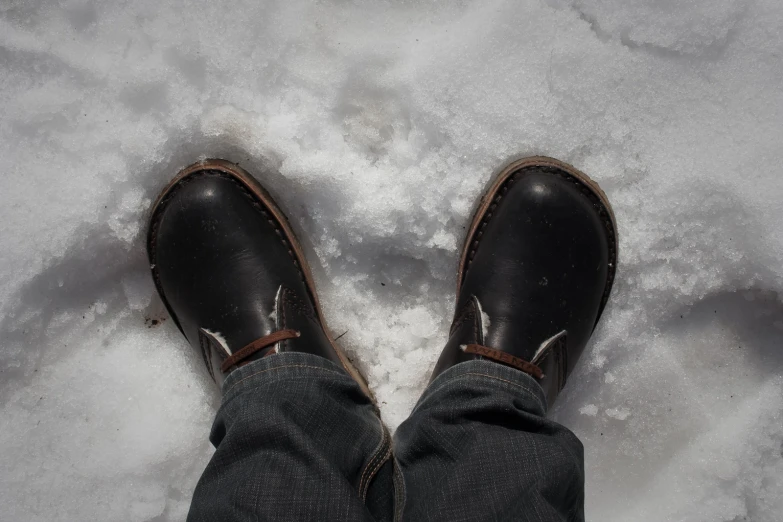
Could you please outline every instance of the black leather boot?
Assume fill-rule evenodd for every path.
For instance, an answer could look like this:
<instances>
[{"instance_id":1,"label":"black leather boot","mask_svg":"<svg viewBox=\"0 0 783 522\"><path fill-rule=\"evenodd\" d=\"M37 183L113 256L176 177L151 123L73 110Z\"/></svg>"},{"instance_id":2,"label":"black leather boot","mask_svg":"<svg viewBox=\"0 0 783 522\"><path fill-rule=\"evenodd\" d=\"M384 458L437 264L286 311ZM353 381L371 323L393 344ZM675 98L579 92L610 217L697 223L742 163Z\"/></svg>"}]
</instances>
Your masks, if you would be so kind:
<instances>
[{"instance_id":1,"label":"black leather boot","mask_svg":"<svg viewBox=\"0 0 783 522\"><path fill-rule=\"evenodd\" d=\"M159 197L153 207L148 236L148 255L156 287L170 315L188 340L203 358L210 376L221 385L224 375L241 365L273 353L290 352L306 352L329 359L346 369L370 398L370 393L365 382L327 333L310 272L301 248L286 218L269 195L253 177L236 165L220 160L206 160L190 166L181 171Z\"/></svg>"},{"instance_id":2,"label":"black leather boot","mask_svg":"<svg viewBox=\"0 0 783 522\"><path fill-rule=\"evenodd\" d=\"M563 387L594 330L608 299L615 275L617 255L617 234L613 212L607 199L596 183L571 166L550 158L534 157L514 162L503 171L482 199L469 231L458 271L457 305L449 339L433 373L432 379L456 363L478 359L487 359L518 368L540 381L550 406Z\"/></svg>"}]
</instances>

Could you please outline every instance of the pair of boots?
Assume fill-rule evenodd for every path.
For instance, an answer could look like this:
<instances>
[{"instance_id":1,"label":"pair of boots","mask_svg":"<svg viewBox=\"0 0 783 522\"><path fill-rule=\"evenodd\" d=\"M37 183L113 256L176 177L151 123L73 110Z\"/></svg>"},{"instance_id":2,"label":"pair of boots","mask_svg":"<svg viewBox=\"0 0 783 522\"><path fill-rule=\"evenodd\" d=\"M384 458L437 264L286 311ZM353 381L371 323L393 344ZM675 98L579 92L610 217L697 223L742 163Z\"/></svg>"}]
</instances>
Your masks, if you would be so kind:
<instances>
[{"instance_id":1,"label":"pair of boots","mask_svg":"<svg viewBox=\"0 0 783 522\"><path fill-rule=\"evenodd\" d=\"M431 378L462 362L482 358L526 372L539 382L550 406L564 386L597 323L609 297L616 269L617 235L614 217L606 196L594 182L573 167L550 158L534 157L516 161L504 169L481 200L460 257L456 310L447 342ZM154 205L148 236L148 254L156 287L173 320L203 358L210 375L219 385L228 373L255 360L278 353L303 352L326 358L345 369L371 397L367 384L327 331L305 255L286 217L263 186L240 167L221 160L205 160L186 168L168 185Z\"/></svg>"}]
</instances>

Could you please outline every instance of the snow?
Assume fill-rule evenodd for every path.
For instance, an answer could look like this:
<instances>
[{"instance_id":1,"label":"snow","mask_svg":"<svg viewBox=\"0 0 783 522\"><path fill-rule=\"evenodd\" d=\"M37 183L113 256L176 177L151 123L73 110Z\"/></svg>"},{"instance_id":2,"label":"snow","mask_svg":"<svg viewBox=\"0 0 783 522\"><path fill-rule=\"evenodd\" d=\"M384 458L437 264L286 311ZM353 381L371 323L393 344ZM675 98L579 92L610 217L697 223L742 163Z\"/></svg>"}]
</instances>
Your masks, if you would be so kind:
<instances>
[{"instance_id":1,"label":"snow","mask_svg":"<svg viewBox=\"0 0 783 522\"><path fill-rule=\"evenodd\" d=\"M783 516L783 151L783 4L775 0L447 0L438 1L138 0L131 2L3 0L0 4L0 254L0 502L4 520L181 520L211 449L206 439L219 396L154 295L142 244L149 204L177 169L201 157L225 157L260 175L311 245L310 256L331 329L368 378L392 427L403 421L423 388L445 339L452 312L458 251L474 203L493 173L513 157L543 153L570 162L600 182L615 207L621 241L619 273L613 297L593 340L552 415L577 433L585 445L587 519L606 521L779 521Z\"/></svg>"}]
</instances>

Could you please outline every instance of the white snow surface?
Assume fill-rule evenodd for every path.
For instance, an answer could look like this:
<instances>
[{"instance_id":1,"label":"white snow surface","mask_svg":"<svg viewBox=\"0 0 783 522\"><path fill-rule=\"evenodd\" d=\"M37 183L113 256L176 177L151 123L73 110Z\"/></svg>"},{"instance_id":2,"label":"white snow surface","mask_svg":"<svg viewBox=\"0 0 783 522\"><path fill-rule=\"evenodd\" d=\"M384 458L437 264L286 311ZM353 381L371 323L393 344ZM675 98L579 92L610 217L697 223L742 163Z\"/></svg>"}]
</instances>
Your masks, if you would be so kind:
<instances>
[{"instance_id":1,"label":"white snow surface","mask_svg":"<svg viewBox=\"0 0 783 522\"><path fill-rule=\"evenodd\" d=\"M221 157L240 163L267 184L310 245L310 257L331 330L365 374L392 429L404 420L426 383L450 325L458 253L473 206L493 174L511 158L542 153L568 161L598 180L615 206L621 243L618 279L605 316L552 416L576 432L585 445L587 517L594 521L783 521L783 4L778 0L367 0L127 1L67 0L0 0L0 362L0 519L12 521L92 520L161 521L184 519L196 481L212 453L207 437L219 397L192 351L163 311L149 277L143 244L150 202L178 169L202 157Z\"/></svg>"}]
</instances>

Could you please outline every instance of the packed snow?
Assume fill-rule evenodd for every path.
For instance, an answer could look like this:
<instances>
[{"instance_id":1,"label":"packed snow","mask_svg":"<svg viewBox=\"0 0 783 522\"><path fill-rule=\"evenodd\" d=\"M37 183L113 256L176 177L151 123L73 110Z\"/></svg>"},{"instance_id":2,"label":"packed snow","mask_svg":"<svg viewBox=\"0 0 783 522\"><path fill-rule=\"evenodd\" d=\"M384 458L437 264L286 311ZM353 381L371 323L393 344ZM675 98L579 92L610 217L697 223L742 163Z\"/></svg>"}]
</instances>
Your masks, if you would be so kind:
<instances>
[{"instance_id":1,"label":"packed snow","mask_svg":"<svg viewBox=\"0 0 783 522\"><path fill-rule=\"evenodd\" d=\"M452 314L457 256L473 206L492 175L511 158L543 153L570 162L599 181L615 207L620 235L620 266L612 300L585 356L551 415L576 432L586 446L586 508L589 521L775 522L783 519L783 75L783 4L778 0L372 0L123 1L71 0L0 0L0 337L0 519L12 521L95 520L170 521L184 519L195 483L213 451L206 438L220 396L154 294L143 247L149 204L178 169L201 157L221 157L240 163L270 187L306 241L330 328L370 381L391 428L403 421L422 390L444 342Z\"/></svg>"}]
</instances>

